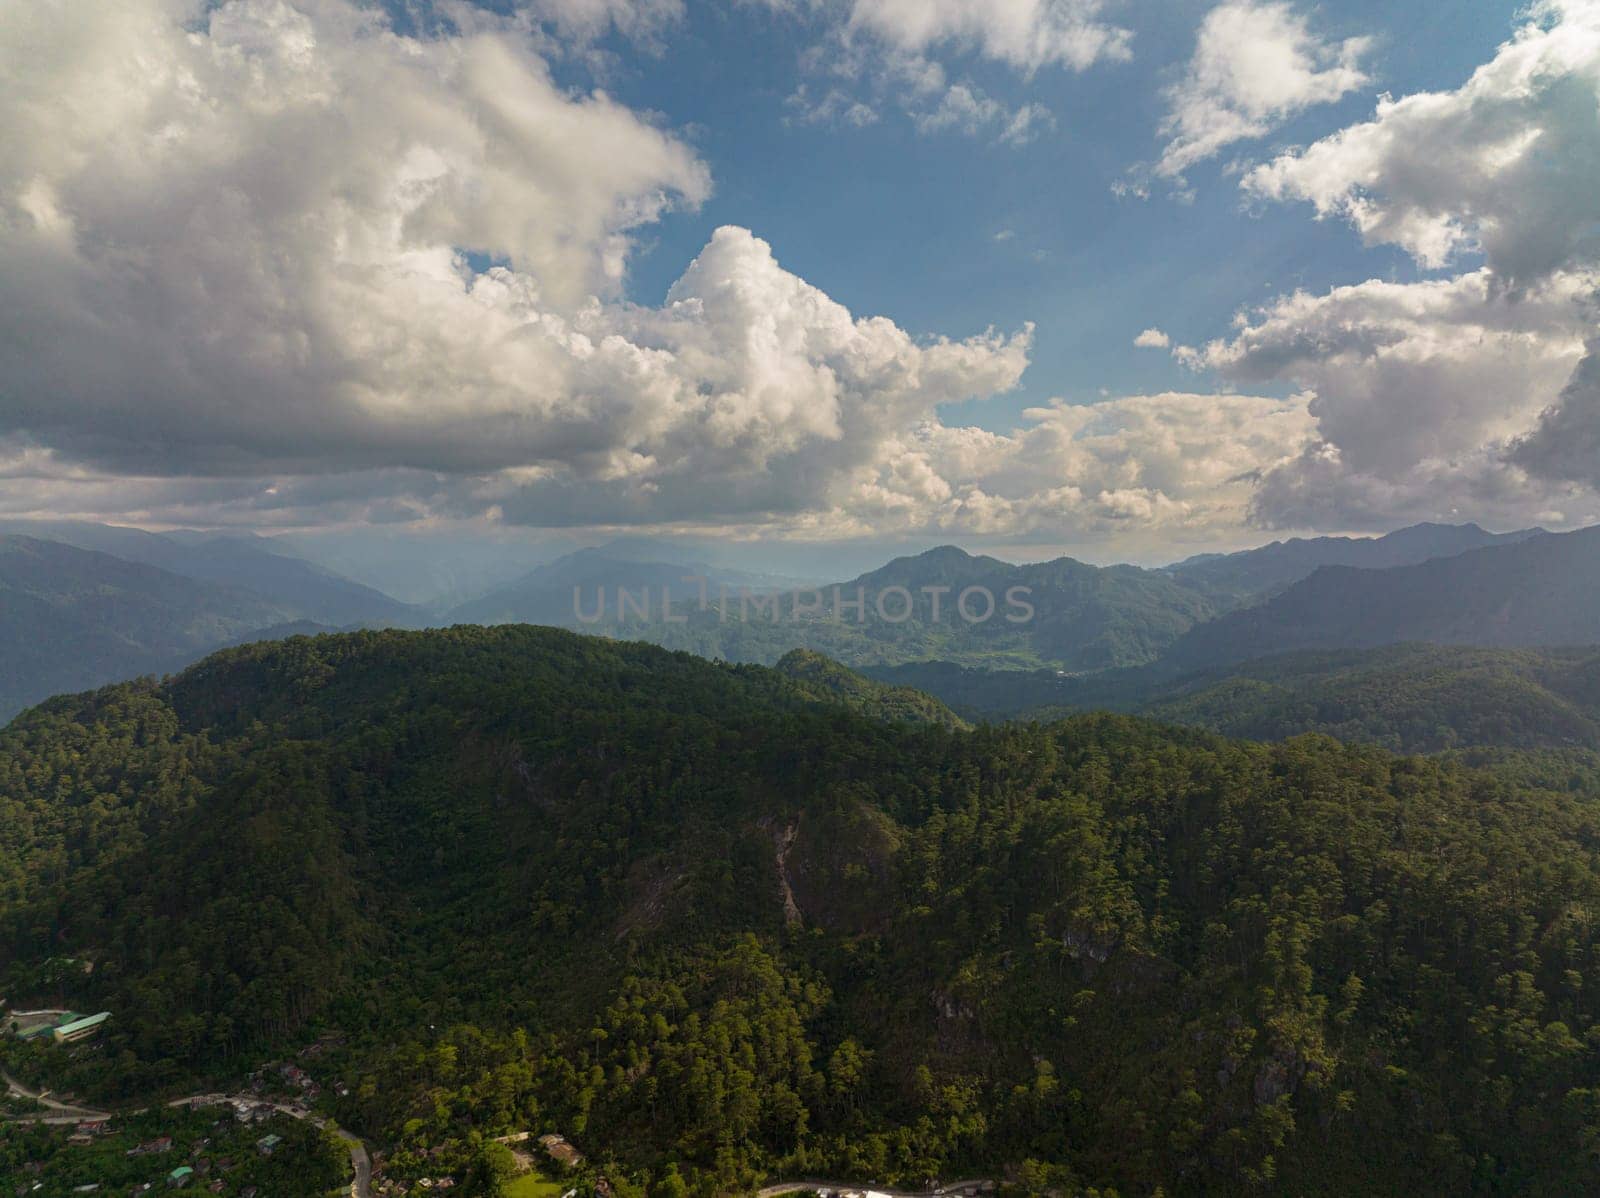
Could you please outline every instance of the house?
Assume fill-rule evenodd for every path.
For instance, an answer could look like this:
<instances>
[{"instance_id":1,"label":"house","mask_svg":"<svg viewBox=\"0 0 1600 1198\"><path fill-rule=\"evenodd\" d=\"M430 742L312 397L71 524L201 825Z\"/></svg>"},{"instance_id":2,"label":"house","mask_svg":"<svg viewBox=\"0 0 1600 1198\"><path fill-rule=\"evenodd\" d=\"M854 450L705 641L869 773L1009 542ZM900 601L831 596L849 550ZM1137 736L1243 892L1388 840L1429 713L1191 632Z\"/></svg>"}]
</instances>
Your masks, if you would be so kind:
<instances>
[{"instance_id":1,"label":"house","mask_svg":"<svg viewBox=\"0 0 1600 1198\"><path fill-rule=\"evenodd\" d=\"M263 1156L271 1155L282 1141L280 1136L273 1134L268 1134L259 1139L256 1144L258 1150Z\"/></svg>"},{"instance_id":2,"label":"house","mask_svg":"<svg viewBox=\"0 0 1600 1198\"><path fill-rule=\"evenodd\" d=\"M107 1131L108 1123L104 1120L88 1120L79 1122L76 1126L75 1131L79 1135L94 1136L103 1134Z\"/></svg>"},{"instance_id":3,"label":"house","mask_svg":"<svg viewBox=\"0 0 1600 1198\"><path fill-rule=\"evenodd\" d=\"M583 1163L583 1156L561 1135L552 1133L539 1137L539 1142L551 1158L567 1168L576 1168Z\"/></svg>"},{"instance_id":4,"label":"house","mask_svg":"<svg viewBox=\"0 0 1600 1198\"><path fill-rule=\"evenodd\" d=\"M52 1036L56 1043L76 1042L97 1034L110 1015L110 1011L103 1011L91 1016L79 1017L55 1026L52 1031Z\"/></svg>"},{"instance_id":5,"label":"house","mask_svg":"<svg viewBox=\"0 0 1600 1198\"><path fill-rule=\"evenodd\" d=\"M191 1183L194 1173L193 1169L185 1165L174 1169L167 1175L167 1187L172 1188L182 1188L187 1186Z\"/></svg>"}]
</instances>

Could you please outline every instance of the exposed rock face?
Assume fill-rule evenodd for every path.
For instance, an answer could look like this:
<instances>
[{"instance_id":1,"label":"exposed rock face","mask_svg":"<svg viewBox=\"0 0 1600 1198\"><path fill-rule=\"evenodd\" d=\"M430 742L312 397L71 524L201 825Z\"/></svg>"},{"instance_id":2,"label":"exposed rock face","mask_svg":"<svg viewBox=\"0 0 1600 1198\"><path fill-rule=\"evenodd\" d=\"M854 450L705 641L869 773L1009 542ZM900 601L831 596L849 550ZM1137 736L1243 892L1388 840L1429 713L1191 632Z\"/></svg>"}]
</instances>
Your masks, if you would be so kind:
<instances>
[{"instance_id":1,"label":"exposed rock face","mask_svg":"<svg viewBox=\"0 0 1600 1198\"><path fill-rule=\"evenodd\" d=\"M798 816L786 828L775 832L776 852L775 857L778 876L783 897L786 924L791 927L803 925L803 918L789 877L788 862L800 825L800 820Z\"/></svg>"}]
</instances>

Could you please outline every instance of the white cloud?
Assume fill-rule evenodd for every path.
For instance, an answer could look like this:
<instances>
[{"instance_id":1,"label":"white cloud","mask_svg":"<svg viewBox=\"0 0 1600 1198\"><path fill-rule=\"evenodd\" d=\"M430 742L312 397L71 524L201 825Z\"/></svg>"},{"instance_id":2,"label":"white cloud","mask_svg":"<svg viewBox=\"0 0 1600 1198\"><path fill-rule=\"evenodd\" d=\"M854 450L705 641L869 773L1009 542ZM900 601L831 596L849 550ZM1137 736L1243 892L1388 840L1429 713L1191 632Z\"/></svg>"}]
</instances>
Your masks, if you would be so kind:
<instances>
[{"instance_id":1,"label":"white cloud","mask_svg":"<svg viewBox=\"0 0 1600 1198\"><path fill-rule=\"evenodd\" d=\"M552 25L563 37L580 42L594 41L612 30L635 41L654 42L664 31L680 22L685 14L683 0L518 0L519 9L535 19Z\"/></svg>"},{"instance_id":2,"label":"white cloud","mask_svg":"<svg viewBox=\"0 0 1600 1198\"><path fill-rule=\"evenodd\" d=\"M926 133L954 130L973 135L992 130L998 140L1009 145L1023 146L1044 131L1054 128L1054 116L1042 105L1027 103L1013 110L971 85L955 84L946 90L935 107L913 115L913 120L919 130Z\"/></svg>"},{"instance_id":3,"label":"white cloud","mask_svg":"<svg viewBox=\"0 0 1600 1198\"><path fill-rule=\"evenodd\" d=\"M972 51L1027 73L1051 65L1081 71L1102 60L1121 61L1130 57L1131 33L1103 20L1105 0L852 0L846 26L852 33L868 35L903 53L923 56L944 47Z\"/></svg>"},{"instance_id":4,"label":"white cloud","mask_svg":"<svg viewBox=\"0 0 1600 1198\"><path fill-rule=\"evenodd\" d=\"M620 290L635 231L709 194L707 168L677 137L608 98L557 89L521 24L486 20L428 40L397 36L377 12L342 0L232 0L194 24L187 0L130 0L88 22L70 5L30 5L0 49L0 249L0 511L188 523L295 524L484 517L529 525L763 527L815 536L905 530L1108 535L1132 528L1202 529L1239 523L1252 478L1300 454L1312 426L1305 400L1167 394L1033 408L1009 435L943 425L941 408L1012 389L1026 370L1032 329L957 339L915 338L886 318L857 316L780 265L769 246L744 228L719 228L658 307L626 303Z\"/></svg>"},{"instance_id":5,"label":"white cloud","mask_svg":"<svg viewBox=\"0 0 1600 1198\"><path fill-rule=\"evenodd\" d=\"M1200 24L1195 52L1183 79L1166 93L1169 109L1159 132L1170 139L1155 168L1157 174L1171 179L1237 141L1264 137L1285 120L1310 106L1336 101L1370 81L1359 65L1372 40L1359 36L1334 44L1324 43L1313 34L1306 19L1285 3L1231 0L1213 9Z\"/></svg>"},{"instance_id":6,"label":"white cloud","mask_svg":"<svg viewBox=\"0 0 1600 1198\"><path fill-rule=\"evenodd\" d=\"M839 88L829 88L819 97L814 96L810 88L804 82L786 101L786 105L795 120L802 124L843 125L860 128L875 124L881 119L880 114L873 106L855 98Z\"/></svg>"},{"instance_id":7,"label":"white cloud","mask_svg":"<svg viewBox=\"0 0 1600 1198\"><path fill-rule=\"evenodd\" d=\"M1501 449L1530 426L1544 406L1553 401L1585 351L1582 300L1595 281L1589 276L1559 276L1515 299L1495 291L1487 269L1449 279L1406 284L1371 281L1318 296L1296 292L1242 317L1234 335L1198 349L1180 346L1173 352L1190 367L1213 370L1238 386L1286 380L1314 395L1308 409L1317 422L1318 441L1302 457L1267 476L1256 502L1256 517L1273 527L1364 527L1410 518L1434 518L1471 507L1515 522L1547 504L1526 480L1496 478Z\"/></svg>"},{"instance_id":8,"label":"white cloud","mask_svg":"<svg viewBox=\"0 0 1600 1198\"><path fill-rule=\"evenodd\" d=\"M1600 516L1599 472L1583 465L1600 441L1600 397L1595 386L1595 292L1600 280L1600 231L1594 199L1600 185L1600 2L1552 0L1533 6L1524 25L1459 90L1381 100L1374 118L1248 172L1241 186L1256 199L1310 201L1320 216L1347 218L1369 243L1399 244L1424 267L1440 268L1465 251L1481 251L1484 265L1453 277L1402 284L1373 281L1315 296L1298 292L1239 318L1235 334L1200 349L1178 347L1179 359L1241 385L1286 380L1312 392L1318 439L1294 462L1265 474L1253 508L1258 521L1278 526L1379 527L1405 518L1447 518L1466 513L1499 523L1542 521L1555 511L1571 522Z\"/></svg>"},{"instance_id":9,"label":"white cloud","mask_svg":"<svg viewBox=\"0 0 1600 1198\"><path fill-rule=\"evenodd\" d=\"M1126 530L1159 528L1196 530L1235 527L1243 522L1254 476L1292 459L1310 439L1314 428L1303 397L1281 400L1245 396L1168 393L1112 398L1089 404L1056 403L1024 412L1028 424L1007 434L927 423L889 446L880 465L861 479L851 507L880 527L992 536L1049 532L1087 537L1119 535Z\"/></svg>"},{"instance_id":10,"label":"white cloud","mask_svg":"<svg viewBox=\"0 0 1600 1198\"><path fill-rule=\"evenodd\" d=\"M821 21L824 38L801 55L803 70L832 81L818 90L803 83L788 102L804 122L862 126L889 108L899 108L923 134L956 132L1022 146L1056 125L1052 112L1037 102L1001 99L966 76L953 77L945 62L963 54L1008 66L1027 76L1047 66L1082 71L1098 62L1127 60L1131 34L1102 20L1104 0L747 0L783 12L808 15Z\"/></svg>"},{"instance_id":11,"label":"white cloud","mask_svg":"<svg viewBox=\"0 0 1600 1198\"><path fill-rule=\"evenodd\" d=\"M1264 199L1309 201L1320 215L1347 218L1369 243L1387 242L1401 246L1427 267L1441 267L1462 251L1481 250L1501 281L1516 286L1596 258L1600 243L1594 198L1600 191L1600 4L1592 0L1543 0L1532 8L1530 21L1458 90L1380 100L1375 118L1253 169L1242 181L1247 193Z\"/></svg>"},{"instance_id":12,"label":"white cloud","mask_svg":"<svg viewBox=\"0 0 1600 1198\"><path fill-rule=\"evenodd\" d=\"M1144 330L1135 338L1133 343L1135 347L1164 349L1169 347L1171 343L1168 335L1158 328L1151 327Z\"/></svg>"},{"instance_id":13,"label":"white cloud","mask_svg":"<svg viewBox=\"0 0 1600 1198\"><path fill-rule=\"evenodd\" d=\"M937 404L1008 388L1026 365L1027 335L919 344L886 320L859 320L776 265L767 246L742 230L722 229L658 310L617 301L633 229L708 194L708 172L685 145L608 99L560 92L528 45L507 28L423 41L396 36L375 13L338 0L234 0L187 31L188 4L141 0L88 22L67 5L30 6L0 49L10 87L0 101L0 368L7 385L0 432L102 473L250 478L405 468L489 481L447 488L454 496L559 483L644 506L651 488L716 488L718 474L773 477L726 488L716 502L798 507L826 494L833 472L872 450L888 425L927 417ZM467 264L469 251L501 263L480 273Z\"/></svg>"}]
</instances>

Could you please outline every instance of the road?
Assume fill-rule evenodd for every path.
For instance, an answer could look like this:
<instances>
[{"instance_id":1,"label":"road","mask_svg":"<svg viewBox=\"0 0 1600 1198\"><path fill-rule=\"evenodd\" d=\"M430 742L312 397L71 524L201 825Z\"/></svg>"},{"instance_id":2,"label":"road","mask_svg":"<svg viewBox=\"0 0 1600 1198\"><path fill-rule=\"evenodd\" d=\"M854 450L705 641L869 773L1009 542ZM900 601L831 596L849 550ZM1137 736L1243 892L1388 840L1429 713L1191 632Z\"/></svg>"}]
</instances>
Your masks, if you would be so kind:
<instances>
[{"instance_id":1,"label":"road","mask_svg":"<svg viewBox=\"0 0 1600 1198\"><path fill-rule=\"evenodd\" d=\"M362 1141L330 1121L314 1114L303 1107L271 1102L273 1109L289 1117L310 1122L333 1133L348 1145L354 1175L353 1198L372 1198L371 1182L372 1168L369 1152ZM8 1093L40 1102L48 1109L43 1112L12 1117L6 1121L53 1124L74 1124L81 1121L115 1118L116 1113L61 1103L42 1093L29 1090L8 1073L0 1072ZM166 1105L170 1107L189 1106L216 1106L240 1101L259 1102L257 1096L208 1093L171 1100ZM120 1112L124 1114L139 1113L139 1108Z\"/></svg>"},{"instance_id":2,"label":"road","mask_svg":"<svg viewBox=\"0 0 1600 1198\"><path fill-rule=\"evenodd\" d=\"M894 1189L873 1185L865 1185L859 1182L821 1179L805 1179L771 1184L758 1190L758 1198L778 1198L778 1196L808 1191L850 1191L894 1198L945 1198L966 1188L993 1189L996 1183L988 1179L974 1179L945 1183L936 1189L923 1191Z\"/></svg>"},{"instance_id":3,"label":"road","mask_svg":"<svg viewBox=\"0 0 1600 1198\"><path fill-rule=\"evenodd\" d=\"M8 1073L0 1071L0 1079L4 1080L8 1094L37 1101L48 1109L44 1112L14 1117L11 1121L22 1122L65 1123L110 1118L109 1113L75 1105L63 1103L48 1097L48 1091L36 1092L25 1087Z\"/></svg>"},{"instance_id":4,"label":"road","mask_svg":"<svg viewBox=\"0 0 1600 1198\"><path fill-rule=\"evenodd\" d=\"M354 1176L352 1193L354 1198L372 1198L371 1180L372 1168L370 1155L363 1141L331 1121L297 1105L270 1103L273 1109L289 1117L308 1122L335 1135L348 1146ZM261 1100L253 1094L233 1095L210 1093L169 1101L168 1106L213 1106L243 1101L258 1105Z\"/></svg>"},{"instance_id":5,"label":"road","mask_svg":"<svg viewBox=\"0 0 1600 1198\"><path fill-rule=\"evenodd\" d=\"M371 1177L372 1169L370 1157L364 1143L353 1138L348 1141L350 1145L350 1152L354 1173L353 1198L371 1198Z\"/></svg>"}]
</instances>

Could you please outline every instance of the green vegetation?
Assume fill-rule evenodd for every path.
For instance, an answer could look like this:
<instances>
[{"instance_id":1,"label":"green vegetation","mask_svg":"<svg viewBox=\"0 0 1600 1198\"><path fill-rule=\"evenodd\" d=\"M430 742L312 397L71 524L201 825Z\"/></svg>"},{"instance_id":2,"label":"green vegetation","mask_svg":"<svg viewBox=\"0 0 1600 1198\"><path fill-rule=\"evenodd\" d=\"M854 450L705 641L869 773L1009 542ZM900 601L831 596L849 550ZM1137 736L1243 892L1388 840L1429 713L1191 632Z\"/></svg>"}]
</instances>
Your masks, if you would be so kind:
<instances>
[{"instance_id":1,"label":"green vegetation","mask_svg":"<svg viewBox=\"0 0 1600 1198\"><path fill-rule=\"evenodd\" d=\"M853 667L935 660L1018 669L1054 665L1083 671L1149 662L1193 626L1221 610L1210 596L1164 572L1123 565L1101 568L1068 559L1018 566L948 546L894 561L856 579L811 591L743 595L738 586L709 586L705 611L682 583L683 567L617 564L585 581L579 598L586 611L597 612L603 584L607 619L588 626L574 620L572 587L537 593L537 601L510 609L488 602L457 608L456 618L499 619L510 615L630 639L645 639L714 659L771 665L795 648L808 648ZM675 585L680 623L665 623L654 605L650 617L618 618L617 585L650 588L656 605L665 582ZM972 619L964 619L956 608L967 588L980 588L966 603Z\"/></svg>"},{"instance_id":2,"label":"green vegetation","mask_svg":"<svg viewBox=\"0 0 1600 1198\"><path fill-rule=\"evenodd\" d=\"M792 682L797 692L818 702L838 703L871 718L897 722L935 724L951 728L966 728L968 724L942 703L925 692L908 687L887 685L850 670L829 658L810 650L796 649L781 658L774 668Z\"/></svg>"},{"instance_id":3,"label":"green vegetation","mask_svg":"<svg viewBox=\"0 0 1600 1198\"><path fill-rule=\"evenodd\" d=\"M0 1192L9 1195L18 1187L37 1198L68 1198L79 1186L98 1185L100 1193L127 1194L132 1187L152 1183L156 1192L164 1192L171 1172L183 1168L193 1169L192 1191L206 1192L212 1183L221 1182L220 1194L234 1198L253 1186L263 1198L321 1195L349 1182L349 1155L338 1143L308 1124L280 1116L261 1123L236 1122L230 1107L161 1108L115 1117L104 1132L89 1137L87 1143L70 1143L74 1126L0 1124ZM256 1142L269 1134L281 1138L272 1155L262 1155Z\"/></svg>"},{"instance_id":4,"label":"green vegetation","mask_svg":"<svg viewBox=\"0 0 1600 1198\"><path fill-rule=\"evenodd\" d=\"M1501 650L1412 644L1369 650L1289 654L1183 675L1160 666L1067 677L1055 671L991 671L936 662L870 670L883 682L924 688L974 719L1054 719L1076 710L1120 710L1249 739L1277 740L1312 732L1405 752L1432 752L1469 747L1600 749L1600 649Z\"/></svg>"},{"instance_id":5,"label":"green vegetation","mask_svg":"<svg viewBox=\"0 0 1600 1198\"><path fill-rule=\"evenodd\" d=\"M1600 817L1595 768L1569 753L1405 759L1312 736L1266 747L1110 715L969 730L866 718L773 671L528 627L298 638L221 653L164 685L134 684L44 704L0 734L0 976L12 996L53 956L97 962L60 982L73 1009L116 1012L100 1039L48 1062L59 1083L106 1102L233 1075L333 1027L345 1036L317 1068L350 1088L332 1107L339 1123L390 1149L396 1177L450 1171L470 1194L504 1192L507 1132L561 1132L588 1158L577 1185L603 1170L619 1198L750 1189L773 1176L832 1176L918 1184L929 1176L1009 1176L1030 1190L1324 1195L1439 1193L1582 1194L1600 1186Z\"/></svg>"},{"instance_id":6,"label":"green vegetation","mask_svg":"<svg viewBox=\"0 0 1600 1198\"><path fill-rule=\"evenodd\" d=\"M513 1179L503 1187L504 1198L558 1198L565 1188L561 1183L549 1180L538 1172L534 1171Z\"/></svg>"}]
</instances>

